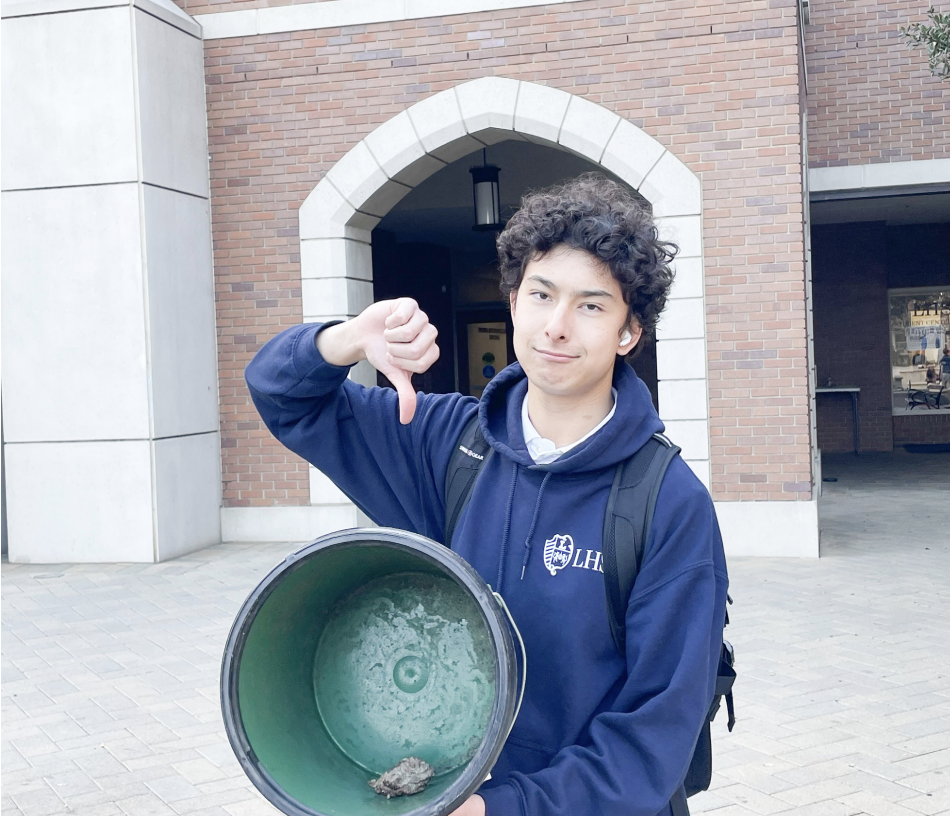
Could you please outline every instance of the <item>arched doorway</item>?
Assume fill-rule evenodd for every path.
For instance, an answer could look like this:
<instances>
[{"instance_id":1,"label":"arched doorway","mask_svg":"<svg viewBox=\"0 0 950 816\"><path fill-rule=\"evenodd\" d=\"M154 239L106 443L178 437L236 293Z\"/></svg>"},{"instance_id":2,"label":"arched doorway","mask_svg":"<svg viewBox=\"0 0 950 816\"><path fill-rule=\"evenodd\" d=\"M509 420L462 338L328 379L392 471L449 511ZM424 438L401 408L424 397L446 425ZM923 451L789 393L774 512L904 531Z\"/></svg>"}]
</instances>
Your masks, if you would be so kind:
<instances>
[{"instance_id":1,"label":"arched doorway","mask_svg":"<svg viewBox=\"0 0 950 816\"><path fill-rule=\"evenodd\" d=\"M670 435L683 449L685 459L708 487L710 478L701 220L701 191L698 177L653 138L620 116L584 98L538 84L490 76L464 83L423 100L375 129L332 168L299 208L303 315L306 321L353 317L373 301L373 230L409 192L454 162L477 151L514 140L571 153L619 178L649 201L662 236L677 242L676 281L658 330L656 345L659 411ZM311 480L311 503L323 502L325 479ZM376 381L375 371L358 366L352 377L369 385Z\"/></svg>"}]
</instances>

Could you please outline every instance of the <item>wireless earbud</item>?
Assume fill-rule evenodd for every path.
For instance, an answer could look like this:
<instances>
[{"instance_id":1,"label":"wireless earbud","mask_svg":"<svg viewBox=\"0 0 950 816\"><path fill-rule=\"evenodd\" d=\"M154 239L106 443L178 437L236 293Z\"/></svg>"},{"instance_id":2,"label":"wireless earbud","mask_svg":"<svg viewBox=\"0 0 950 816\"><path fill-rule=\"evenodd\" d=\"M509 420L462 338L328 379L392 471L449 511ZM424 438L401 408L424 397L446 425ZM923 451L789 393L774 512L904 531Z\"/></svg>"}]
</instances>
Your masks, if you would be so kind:
<instances>
[{"instance_id":1,"label":"wireless earbud","mask_svg":"<svg viewBox=\"0 0 950 816\"><path fill-rule=\"evenodd\" d=\"M632 337L629 331L624 331L620 342L620 346L624 346L628 345L632 341Z\"/></svg>"}]
</instances>

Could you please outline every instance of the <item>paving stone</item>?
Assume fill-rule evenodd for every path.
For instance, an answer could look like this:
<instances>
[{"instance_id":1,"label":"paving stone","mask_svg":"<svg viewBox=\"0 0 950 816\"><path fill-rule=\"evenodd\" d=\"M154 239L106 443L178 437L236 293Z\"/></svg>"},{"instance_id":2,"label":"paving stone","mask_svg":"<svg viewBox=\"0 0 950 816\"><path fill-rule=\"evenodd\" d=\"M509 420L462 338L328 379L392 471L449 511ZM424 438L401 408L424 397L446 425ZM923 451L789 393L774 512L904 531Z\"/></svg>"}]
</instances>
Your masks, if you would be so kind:
<instances>
[{"instance_id":1,"label":"paving stone","mask_svg":"<svg viewBox=\"0 0 950 816\"><path fill-rule=\"evenodd\" d=\"M29 764L16 749L11 746L4 745L2 753L0 756L0 765L5 773L11 772L22 769L29 768Z\"/></svg>"},{"instance_id":2,"label":"paving stone","mask_svg":"<svg viewBox=\"0 0 950 816\"><path fill-rule=\"evenodd\" d=\"M97 779L117 774L126 773L128 769L101 745L95 748L90 754L75 760L76 765L84 772Z\"/></svg>"},{"instance_id":3,"label":"paving stone","mask_svg":"<svg viewBox=\"0 0 950 816\"><path fill-rule=\"evenodd\" d=\"M63 798L70 812L84 813L89 809L107 805L115 807L116 800L149 793L148 789L143 786L135 788L130 786L119 788L110 788L106 790L98 788L92 791Z\"/></svg>"},{"instance_id":4,"label":"paving stone","mask_svg":"<svg viewBox=\"0 0 950 816\"><path fill-rule=\"evenodd\" d=\"M157 721L127 727L128 731L143 743L154 747L163 744L177 741L178 735L171 729L162 724Z\"/></svg>"},{"instance_id":5,"label":"paving stone","mask_svg":"<svg viewBox=\"0 0 950 816\"><path fill-rule=\"evenodd\" d=\"M140 740L130 735L121 739L107 741L102 744L107 750L121 762L126 763L130 760L143 757L154 756L152 749Z\"/></svg>"},{"instance_id":6,"label":"paving stone","mask_svg":"<svg viewBox=\"0 0 950 816\"><path fill-rule=\"evenodd\" d=\"M829 799L800 807L796 807L794 811L795 816L855 816L864 812L852 805L836 800Z\"/></svg>"},{"instance_id":7,"label":"paving stone","mask_svg":"<svg viewBox=\"0 0 950 816\"><path fill-rule=\"evenodd\" d=\"M806 749L810 747L838 742L849 738L848 733L841 728L839 723L834 726L822 729L813 729L781 739L782 743L795 748Z\"/></svg>"},{"instance_id":8,"label":"paving stone","mask_svg":"<svg viewBox=\"0 0 950 816\"><path fill-rule=\"evenodd\" d=\"M857 769L855 772L840 778L844 782L850 784L855 790L867 792L883 797L892 802L900 802L915 795L917 791L900 783L896 783Z\"/></svg>"},{"instance_id":9,"label":"paving stone","mask_svg":"<svg viewBox=\"0 0 950 816\"><path fill-rule=\"evenodd\" d=\"M29 760L34 757L44 754L55 753L58 751L57 745L43 733L38 733L33 735L18 738L13 736L11 739L11 744L19 753Z\"/></svg>"},{"instance_id":10,"label":"paving stone","mask_svg":"<svg viewBox=\"0 0 950 816\"><path fill-rule=\"evenodd\" d=\"M227 741L223 738L213 743L196 749L205 758L214 764L218 767L229 766L236 762L233 751Z\"/></svg>"},{"instance_id":11,"label":"paving stone","mask_svg":"<svg viewBox=\"0 0 950 816\"><path fill-rule=\"evenodd\" d=\"M4 773L3 784L3 791L5 795L14 796L18 796L24 793L39 791L48 791L49 788L44 781L41 774L31 771L27 773L21 774Z\"/></svg>"},{"instance_id":12,"label":"paving stone","mask_svg":"<svg viewBox=\"0 0 950 816\"><path fill-rule=\"evenodd\" d=\"M849 766L889 781L902 781L911 775L908 768L904 767L901 762L889 762L874 757L861 754L854 754L841 759Z\"/></svg>"},{"instance_id":13,"label":"paving stone","mask_svg":"<svg viewBox=\"0 0 950 816\"><path fill-rule=\"evenodd\" d=\"M727 801L741 806L758 814L774 814L789 810L789 804L781 800L742 783L737 783L716 790L717 794Z\"/></svg>"},{"instance_id":14,"label":"paving stone","mask_svg":"<svg viewBox=\"0 0 950 816\"><path fill-rule=\"evenodd\" d=\"M861 791L841 797L840 801L852 807L859 808L859 812L869 814L869 816L916 816L914 811L902 805L892 802L886 797L865 791Z\"/></svg>"},{"instance_id":15,"label":"paving stone","mask_svg":"<svg viewBox=\"0 0 950 816\"><path fill-rule=\"evenodd\" d=\"M261 797L233 804L225 805L223 809L231 816L274 816L280 812Z\"/></svg>"},{"instance_id":16,"label":"paving stone","mask_svg":"<svg viewBox=\"0 0 950 816\"><path fill-rule=\"evenodd\" d=\"M207 809L219 809L221 813L225 813L222 807L250 800L254 795L247 789L236 786L232 783L229 789L213 793L207 793L197 797L180 800L172 804L173 809L182 814L191 814L201 812Z\"/></svg>"},{"instance_id":17,"label":"paving stone","mask_svg":"<svg viewBox=\"0 0 950 816\"><path fill-rule=\"evenodd\" d=\"M61 798L67 799L71 796L100 790L97 784L84 772L77 770L56 774L44 778L49 787Z\"/></svg>"},{"instance_id":18,"label":"paving stone","mask_svg":"<svg viewBox=\"0 0 950 816\"><path fill-rule=\"evenodd\" d=\"M203 794L210 795L231 791L235 789L238 782L243 783L246 778L239 765L235 774L226 778L218 780L196 784L196 786Z\"/></svg>"},{"instance_id":19,"label":"paving stone","mask_svg":"<svg viewBox=\"0 0 950 816\"><path fill-rule=\"evenodd\" d=\"M174 816L175 812L156 795L152 792L120 800L116 803L122 812L130 816Z\"/></svg>"},{"instance_id":20,"label":"paving stone","mask_svg":"<svg viewBox=\"0 0 950 816\"><path fill-rule=\"evenodd\" d=\"M102 803L94 805L83 805L79 811L84 816L122 816L122 811L115 803Z\"/></svg>"},{"instance_id":21,"label":"paving stone","mask_svg":"<svg viewBox=\"0 0 950 816\"><path fill-rule=\"evenodd\" d=\"M12 799L8 796L0 796L0 814L7 816L14 816L14 814L21 816L22 812Z\"/></svg>"},{"instance_id":22,"label":"paving stone","mask_svg":"<svg viewBox=\"0 0 950 816\"><path fill-rule=\"evenodd\" d=\"M917 775L905 777L899 783L918 792L931 793L950 790L950 767L946 767L942 769L937 769Z\"/></svg>"},{"instance_id":23,"label":"paving stone","mask_svg":"<svg viewBox=\"0 0 950 816\"><path fill-rule=\"evenodd\" d=\"M936 751L906 758L897 763L901 769L909 770L912 773L922 773L931 770L945 770L950 769L950 749L943 749L945 750Z\"/></svg>"},{"instance_id":24,"label":"paving stone","mask_svg":"<svg viewBox=\"0 0 950 816\"><path fill-rule=\"evenodd\" d=\"M152 796L153 794L146 786L144 782L127 780L104 789L104 795L86 794L74 797L77 801L93 801L97 803L106 802L120 802L129 799L145 796Z\"/></svg>"},{"instance_id":25,"label":"paving stone","mask_svg":"<svg viewBox=\"0 0 950 816\"><path fill-rule=\"evenodd\" d=\"M63 800L47 787L42 789L34 790L12 795L13 801L23 813L38 816L45 816L67 812L67 807Z\"/></svg>"},{"instance_id":26,"label":"paving stone","mask_svg":"<svg viewBox=\"0 0 950 816\"><path fill-rule=\"evenodd\" d=\"M202 758L174 764L172 767L183 777L193 785L220 780L226 777L219 767L208 761L207 759Z\"/></svg>"},{"instance_id":27,"label":"paving stone","mask_svg":"<svg viewBox=\"0 0 950 816\"><path fill-rule=\"evenodd\" d=\"M841 797L856 792L854 786L848 781L846 776L840 776L834 778L786 789L775 793L776 798L797 808Z\"/></svg>"},{"instance_id":28,"label":"paving stone","mask_svg":"<svg viewBox=\"0 0 950 816\"><path fill-rule=\"evenodd\" d=\"M127 766L133 770L140 770L156 768L169 768L175 763L192 760L200 758L196 751L189 749L178 750L154 753L148 756L130 759L126 761Z\"/></svg>"},{"instance_id":29,"label":"paving stone","mask_svg":"<svg viewBox=\"0 0 950 816\"><path fill-rule=\"evenodd\" d=\"M730 801L723 796L724 783L719 782L716 785L717 791L713 792L707 791L701 792L690 798L688 803L691 814L711 812L712 811L718 811L730 805Z\"/></svg>"},{"instance_id":30,"label":"paving stone","mask_svg":"<svg viewBox=\"0 0 950 816\"><path fill-rule=\"evenodd\" d=\"M915 722L895 727L895 730L902 734L914 737L926 736L937 734L944 734L950 730L950 718L945 717L933 718L929 717Z\"/></svg>"},{"instance_id":31,"label":"paving stone","mask_svg":"<svg viewBox=\"0 0 950 816\"><path fill-rule=\"evenodd\" d=\"M193 784L177 773L175 775L162 777L146 783L149 788L165 802L170 803L184 799L197 797L200 793Z\"/></svg>"},{"instance_id":32,"label":"paving stone","mask_svg":"<svg viewBox=\"0 0 950 816\"><path fill-rule=\"evenodd\" d=\"M950 748L950 731L929 735L911 740L896 742L894 747L908 754L915 755L925 754Z\"/></svg>"},{"instance_id":33,"label":"paving stone","mask_svg":"<svg viewBox=\"0 0 950 816\"><path fill-rule=\"evenodd\" d=\"M726 769L722 772L722 776L727 779L744 784L763 794L774 794L794 787L794 783L780 778L770 773L765 769L746 764Z\"/></svg>"},{"instance_id":34,"label":"paving stone","mask_svg":"<svg viewBox=\"0 0 950 816\"><path fill-rule=\"evenodd\" d=\"M925 794L905 800L901 804L905 807L928 816L937 816L950 813L950 792L942 791L931 794Z\"/></svg>"}]
</instances>

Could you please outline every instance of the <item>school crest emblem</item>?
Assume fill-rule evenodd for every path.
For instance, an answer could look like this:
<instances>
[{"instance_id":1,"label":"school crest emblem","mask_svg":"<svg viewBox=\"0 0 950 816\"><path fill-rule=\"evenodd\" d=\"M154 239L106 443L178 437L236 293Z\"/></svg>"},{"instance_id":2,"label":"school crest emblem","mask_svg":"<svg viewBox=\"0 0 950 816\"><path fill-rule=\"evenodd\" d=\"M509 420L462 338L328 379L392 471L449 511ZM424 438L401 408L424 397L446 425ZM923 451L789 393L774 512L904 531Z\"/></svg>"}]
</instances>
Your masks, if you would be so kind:
<instances>
[{"instance_id":1,"label":"school crest emblem","mask_svg":"<svg viewBox=\"0 0 950 816\"><path fill-rule=\"evenodd\" d=\"M566 567L571 563L575 548L571 535L556 535L545 542L543 555L544 565L553 577L558 571Z\"/></svg>"}]
</instances>

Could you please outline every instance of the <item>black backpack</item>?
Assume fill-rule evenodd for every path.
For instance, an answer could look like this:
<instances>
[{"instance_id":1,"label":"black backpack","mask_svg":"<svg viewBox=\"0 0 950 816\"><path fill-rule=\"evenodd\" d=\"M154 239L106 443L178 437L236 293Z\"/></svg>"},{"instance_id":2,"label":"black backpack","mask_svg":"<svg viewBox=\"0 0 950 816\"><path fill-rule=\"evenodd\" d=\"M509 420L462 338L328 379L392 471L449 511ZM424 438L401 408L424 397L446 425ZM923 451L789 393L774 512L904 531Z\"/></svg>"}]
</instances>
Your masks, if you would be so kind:
<instances>
[{"instance_id":1,"label":"black backpack","mask_svg":"<svg viewBox=\"0 0 950 816\"><path fill-rule=\"evenodd\" d=\"M608 618L615 645L622 656L625 652L625 612L642 559L644 545L648 538L660 486L669 464L681 450L662 435L656 433L639 451L617 466L606 510L603 537L603 561ZM728 713L728 731L732 731L735 722L732 687L736 678L733 649L730 642L723 640L714 695L695 747L683 786L670 802L674 816L689 816L686 798L709 788L712 773L711 724L725 696ZM487 459L492 455L492 449L483 437L476 415L464 429L458 440L447 470L445 485L446 525L444 543L450 546L458 520L469 499L476 477Z\"/></svg>"}]
</instances>

